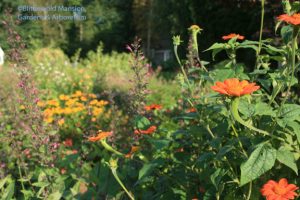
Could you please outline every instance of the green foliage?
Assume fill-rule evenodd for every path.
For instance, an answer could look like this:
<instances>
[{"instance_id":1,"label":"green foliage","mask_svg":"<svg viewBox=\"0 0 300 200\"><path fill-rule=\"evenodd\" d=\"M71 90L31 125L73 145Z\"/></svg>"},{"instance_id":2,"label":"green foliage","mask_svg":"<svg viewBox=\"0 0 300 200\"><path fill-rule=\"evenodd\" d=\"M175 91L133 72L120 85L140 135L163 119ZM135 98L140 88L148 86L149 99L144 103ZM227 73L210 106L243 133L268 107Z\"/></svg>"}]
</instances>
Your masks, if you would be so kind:
<instances>
[{"instance_id":1,"label":"green foliage","mask_svg":"<svg viewBox=\"0 0 300 200\"><path fill-rule=\"evenodd\" d=\"M262 175L272 168L274 166L276 158L276 151L271 145L267 144L263 143L265 144L258 145L258 146L251 154L248 160L244 163L242 163L241 168L241 176L240 185L242 186L254 180Z\"/></svg>"}]
</instances>

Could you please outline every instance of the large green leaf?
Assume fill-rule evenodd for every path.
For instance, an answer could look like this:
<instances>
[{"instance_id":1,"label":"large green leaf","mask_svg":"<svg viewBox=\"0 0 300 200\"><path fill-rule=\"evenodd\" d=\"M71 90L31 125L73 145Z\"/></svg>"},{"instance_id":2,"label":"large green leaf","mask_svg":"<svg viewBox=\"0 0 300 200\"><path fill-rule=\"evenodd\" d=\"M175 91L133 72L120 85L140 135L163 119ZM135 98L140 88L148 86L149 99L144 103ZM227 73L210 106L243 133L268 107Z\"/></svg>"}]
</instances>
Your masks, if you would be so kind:
<instances>
[{"instance_id":1,"label":"large green leaf","mask_svg":"<svg viewBox=\"0 0 300 200\"><path fill-rule=\"evenodd\" d=\"M47 197L47 200L60 200L62 196L62 193L58 191L55 192L51 194Z\"/></svg>"},{"instance_id":2,"label":"large green leaf","mask_svg":"<svg viewBox=\"0 0 300 200\"><path fill-rule=\"evenodd\" d=\"M277 152L271 145L267 144L261 144L257 146L257 147L252 153L247 161L242 164L240 168L241 168L241 175L240 186L242 186L259 177L273 167L276 159L276 152Z\"/></svg>"},{"instance_id":3,"label":"large green leaf","mask_svg":"<svg viewBox=\"0 0 300 200\"><path fill-rule=\"evenodd\" d=\"M295 158L292 152L291 152L287 149L284 148L280 148L277 152L277 160L283 164L290 168L298 175L298 169L296 163Z\"/></svg>"},{"instance_id":4,"label":"large green leaf","mask_svg":"<svg viewBox=\"0 0 300 200\"><path fill-rule=\"evenodd\" d=\"M1 200L10 200L12 199L14 195L15 185L15 181L9 179L8 183L9 181L9 183L5 190L4 191L2 195Z\"/></svg>"},{"instance_id":5,"label":"large green leaf","mask_svg":"<svg viewBox=\"0 0 300 200\"><path fill-rule=\"evenodd\" d=\"M279 110L279 113L278 113L280 117L284 119L286 121L291 121L298 120L300 119L299 115L300 117L300 105L294 104L287 104L283 105L281 110Z\"/></svg>"},{"instance_id":6,"label":"large green leaf","mask_svg":"<svg viewBox=\"0 0 300 200\"><path fill-rule=\"evenodd\" d=\"M275 116L275 112L273 111L272 107L268 105L269 104L262 102L258 102L260 103L255 104L255 115L263 116L261 115Z\"/></svg>"},{"instance_id":7,"label":"large green leaf","mask_svg":"<svg viewBox=\"0 0 300 200\"><path fill-rule=\"evenodd\" d=\"M158 165L155 163L148 163L146 164L140 169L139 174L139 178L138 178L139 180L151 173L156 167Z\"/></svg>"},{"instance_id":8,"label":"large green leaf","mask_svg":"<svg viewBox=\"0 0 300 200\"><path fill-rule=\"evenodd\" d=\"M149 120L145 117L141 116L137 116L134 121L136 128L138 128L140 130L144 130L148 128L151 124Z\"/></svg>"},{"instance_id":9,"label":"large green leaf","mask_svg":"<svg viewBox=\"0 0 300 200\"><path fill-rule=\"evenodd\" d=\"M293 130L297 138L299 145L300 143L300 124L298 122L292 121L293 122L288 122L287 126L291 127Z\"/></svg>"},{"instance_id":10,"label":"large green leaf","mask_svg":"<svg viewBox=\"0 0 300 200\"><path fill-rule=\"evenodd\" d=\"M220 52L225 49L225 44L223 43L216 43L214 44L206 50L205 51L213 50L212 51L212 57L214 61L215 56Z\"/></svg>"}]
</instances>

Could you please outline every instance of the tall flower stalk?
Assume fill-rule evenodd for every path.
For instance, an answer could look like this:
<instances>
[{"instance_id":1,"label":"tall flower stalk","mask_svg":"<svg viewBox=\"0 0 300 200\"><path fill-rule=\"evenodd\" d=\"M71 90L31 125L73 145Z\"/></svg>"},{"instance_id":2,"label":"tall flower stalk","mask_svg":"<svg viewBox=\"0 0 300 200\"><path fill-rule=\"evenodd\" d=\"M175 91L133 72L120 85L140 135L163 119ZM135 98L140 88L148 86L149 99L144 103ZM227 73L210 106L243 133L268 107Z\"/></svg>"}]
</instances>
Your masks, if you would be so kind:
<instances>
[{"instance_id":1,"label":"tall flower stalk","mask_svg":"<svg viewBox=\"0 0 300 200\"><path fill-rule=\"evenodd\" d=\"M259 40L259 44L257 52L257 61L256 65L258 68L259 64L258 66L258 60L260 59L258 59L261 52L262 44L262 40L263 28L264 24L265 8L265 0L261 0L261 14L260 27Z\"/></svg>"},{"instance_id":2,"label":"tall flower stalk","mask_svg":"<svg viewBox=\"0 0 300 200\"><path fill-rule=\"evenodd\" d=\"M114 159L110 159L109 164L109 166L111 170L114 177L122 188L126 193L131 200L134 200L135 199L132 193L130 192L129 191L125 186L119 177L117 171L118 163L117 165L118 160Z\"/></svg>"},{"instance_id":3,"label":"tall flower stalk","mask_svg":"<svg viewBox=\"0 0 300 200\"><path fill-rule=\"evenodd\" d=\"M289 77L288 80L288 86L285 97L282 102L281 105L280 109L282 108L282 104L283 106L287 100L288 97L291 90L291 87L293 82L293 78L295 74L296 62L296 54L298 37L299 33L300 19L300 13L296 13L292 15L285 14L281 15L277 18L279 21L283 21L293 26L293 31L291 43L291 48L290 65L288 65L290 70L292 71L288 72Z\"/></svg>"}]
</instances>

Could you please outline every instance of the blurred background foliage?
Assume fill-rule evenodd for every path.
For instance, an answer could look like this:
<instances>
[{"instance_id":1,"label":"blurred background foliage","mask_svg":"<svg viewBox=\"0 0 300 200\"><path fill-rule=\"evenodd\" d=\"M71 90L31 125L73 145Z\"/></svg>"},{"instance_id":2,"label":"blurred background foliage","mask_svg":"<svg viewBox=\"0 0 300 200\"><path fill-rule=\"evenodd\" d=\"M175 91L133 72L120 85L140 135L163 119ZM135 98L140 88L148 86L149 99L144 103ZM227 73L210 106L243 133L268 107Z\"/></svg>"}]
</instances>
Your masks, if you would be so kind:
<instances>
[{"instance_id":1,"label":"blurred background foliage","mask_svg":"<svg viewBox=\"0 0 300 200\"><path fill-rule=\"evenodd\" d=\"M133 40L134 36L138 36L143 39L144 51L149 58L151 53L151 49L172 49L172 36L180 34L184 41L188 41L188 35L187 28L194 23L205 29L199 37L200 50L205 50L213 43L221 40L221 36L234 32L245 35L247 39L258 39L260 19L260 0L183 0L179 1L175 0L166 0L162 1L158 0L53 0L49 1L39 0L1 0L0 5L1 18L5 17L4 12L5 8L13 8L14 15L17 19L18 14L37 15L42 15L48 13L18 12L18 5L40 6L44 7L53 5L76 6L83 6L87 11L81 14L87 16L87 19L83 21L73 21L69 20L59 21L48 21L44 20L36 21L21 21L19 28L20 33L27 41L30 48L51 47L62 49L70 58L80 49L80 57L86 57L89 50L95 50L100 42L103 43L104 53L115 51L120 52L126 51L125 46ZM280 2L275 0L266 0L266 16L264 33L264 37L274 36L273 28L275 21L274 16L282 12ZM1 44L2 48L7 49L5 31L1 31L0 36ZM251 64L251 55L244 54L241 50L241 59L248 64ZM164 70L174 69L172 60L163 64ZM202 54L203 60L210 60L210 53L206 52ZM182 49L181 54L185 54L186 49Z\"/></svg>"}]
</instances>

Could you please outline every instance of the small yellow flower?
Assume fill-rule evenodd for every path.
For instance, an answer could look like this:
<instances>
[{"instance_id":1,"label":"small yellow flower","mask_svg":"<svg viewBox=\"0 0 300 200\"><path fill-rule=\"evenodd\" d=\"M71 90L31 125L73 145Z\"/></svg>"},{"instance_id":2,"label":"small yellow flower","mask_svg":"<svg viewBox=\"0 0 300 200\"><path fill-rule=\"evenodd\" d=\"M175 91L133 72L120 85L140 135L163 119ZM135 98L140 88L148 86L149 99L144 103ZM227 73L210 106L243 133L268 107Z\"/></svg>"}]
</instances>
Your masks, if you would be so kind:
<instances>
[{"instance_id":1,"label":"small yellow flower","mask_svg":"<svg viewBox=\"0 0 300 200\"><path fill-rule=\"evenodd\" d=\"M95 105L99 102L98 101L94 99L95 100L90 101L89 105L90 104L91 105Z\"/></svg>"},{"instance_id":2,"label":"small yellow flower","mask_svg":"<svg viewBox=\"0 0 300 200\"><path fill-rule=\"evenodd\" d=\"M92 94L87 95L91 98L97 98L97 96L96 95L91 93Z\"/></svg>"},{"instance_id":3,"label":"small yellow flower","mask_svg":"<svg viewBox=\"0 0 300 200\"><path fill-rule=\"evenodd\" d=\"M44 121L48 123L52 123L53 122L53 118L51 117L47 118L45 118Z\"/></svg>"},{"instance_id":4,"label":"small yellow flower","mask_svg":"<svg viewBox=\"0 0 300 200\"><path fill-rule=\"evenodd\" d=\"M56 100L49 100L48 99L47 104L51 106L57 106L55 107L59 106L59 104Z\"/></svg>"},{"instance_id":5,"label":"small yellow flower","mask_svg":"<svg viewBox=\"0 0 300 200\"><path fill-rule=\"evenodd\" d=\"M45 105L46 104L42 101L38 101L37 104L39 107L44 107Z\"/></svg>"},{"instance_id":6,"label":"small yellow flower","mask_svg":"<svg viewBox=\"0 0 300 200\"><path fill-rule=\"evenodd\" d=\"M94 117L92 117L91 120L93 122L95 122L97 119Z\"/></svg>"},{"instance_id":7,"label":"small yellow flower","mask_svg":"<svg viewBox=\"0 0 300 200\"><path fill-rule=\"evenodd\" d=\"M63 101L65 101L69 100L69 96L65 95L63 95L63 94L59 96L59 99Z\"/></svg>"},{"instance_id":8,"label":"small yellow flower","mask_svg":"<svg viewBox=\"0 0 300 200\"><path fill-rule=\"evenodd\" d=\"M64 119L60 119L59 121L58 119L58 125L61 126L65 123L65 120Z\"/></svg>"},{"instance_id":9,"label":"small yellow flower","mask_svg":"<svg viewBox=\"0 0 300 200\"><path fill-rule=\"evenodd\" d=\"M25 106L24 105L20 105L19 109L21 110L25 110Z\"/></svg>"},{"instance_id":10,"label":"small yellow flower","mask_svg":"<svg viewBox=\"0 0 300 200\"><path fill-rule=\"evenodd\" d=\"M84 96L83 95L80 99L80 100L85 102L86 100L87 102L87 98Z\"/></svg>"},{"instance_id":11,"label":"small yellow flower","mask_svg":"<svg viewBox=\"0 0 300 200\"><path fill-rule=\"evenodd\" d=\"M82 92L78 90L79 91L77 91L72 95L75 97L79 97L83 95L83 93Z\"/></svg>"}]
</instances>

